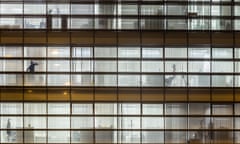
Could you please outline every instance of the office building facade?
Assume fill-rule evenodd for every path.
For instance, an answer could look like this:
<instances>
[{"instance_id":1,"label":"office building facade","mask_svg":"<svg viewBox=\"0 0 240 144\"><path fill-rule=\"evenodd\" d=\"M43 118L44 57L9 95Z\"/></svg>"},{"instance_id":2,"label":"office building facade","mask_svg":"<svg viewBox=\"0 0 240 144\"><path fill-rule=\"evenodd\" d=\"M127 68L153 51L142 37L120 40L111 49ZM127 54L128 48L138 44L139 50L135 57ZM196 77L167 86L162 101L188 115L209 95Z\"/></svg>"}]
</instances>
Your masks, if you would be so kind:
<instances>
[{"instance_id":1,"label":"office building facade","mask_svg":"<svg viewBox=\"0 0 240 144\"><path fill-rule=\"evenodd\" d=\"M240 143L240 10L240 0L0 0L0 133L0 143L7 143L103 143L147 143L170 144L236 144Z\"/></svg>"}]
</instances>

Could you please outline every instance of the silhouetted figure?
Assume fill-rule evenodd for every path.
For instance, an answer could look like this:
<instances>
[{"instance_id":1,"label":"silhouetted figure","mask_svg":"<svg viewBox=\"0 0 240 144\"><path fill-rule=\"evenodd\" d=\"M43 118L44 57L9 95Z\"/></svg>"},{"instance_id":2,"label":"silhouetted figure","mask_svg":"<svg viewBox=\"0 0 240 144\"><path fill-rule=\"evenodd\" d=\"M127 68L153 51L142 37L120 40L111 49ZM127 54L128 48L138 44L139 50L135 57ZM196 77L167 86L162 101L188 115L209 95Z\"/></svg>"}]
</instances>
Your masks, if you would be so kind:
<instances>
[{"instance_id":1,"label":"silhouetted figure","mask_svg":"<svg viewBox=\"0 0 240 144\"><path fill-rule=\"evenodd\" d=\"M35 66L39 64L37 63L36 63L32 61L31 62L27 69L27 72L35 72Z\"/></svg>"},{"instance_id":2,"label":"silhouetted figure","mask_svg":"<svg viewBox=\"0 0 240 144\"><path fill-rule=\"evenodd\" d=\"M165 79L165 85L167 86L171 86L172 84L173 79L174 81L175 75L173 75ZM176 71L176 66L174 63L172 66L172 72L175 73Z\"/></svg>"},{"instance_id":3,"label":"silhouetted figure","mask_svg":"<svg viewBox=\"0 0 240 144\"><path fill-rule=\"evenodd\" d=\"M8 119L6 128L7 128L6 134L7 132L7 139L9 143L11 140L11 129L10 131L11 125L11 121L12 120Z\"/></svg>"}]
</instances>

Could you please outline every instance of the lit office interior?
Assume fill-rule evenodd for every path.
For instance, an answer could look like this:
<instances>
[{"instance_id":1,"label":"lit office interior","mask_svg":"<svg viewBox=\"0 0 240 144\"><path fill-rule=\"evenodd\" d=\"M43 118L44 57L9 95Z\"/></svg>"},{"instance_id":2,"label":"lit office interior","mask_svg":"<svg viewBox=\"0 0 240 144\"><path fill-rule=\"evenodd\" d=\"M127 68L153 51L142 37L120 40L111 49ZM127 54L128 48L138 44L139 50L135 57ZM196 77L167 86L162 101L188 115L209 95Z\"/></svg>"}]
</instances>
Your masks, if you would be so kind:
<instances>
[{"instance_id":1,"label":"lit office interior","mask_svg":"<svg viewBox=\"0 0 240 144\"><path fill-rule=\"evenodd\" d=\"M0 0L0 133L0 143L7 143L103 143L129 143L192 144L240 144L240 74L240 0L107 0ZM29 68L33 64L34 69Z\"/></svg>"}]
</instances>

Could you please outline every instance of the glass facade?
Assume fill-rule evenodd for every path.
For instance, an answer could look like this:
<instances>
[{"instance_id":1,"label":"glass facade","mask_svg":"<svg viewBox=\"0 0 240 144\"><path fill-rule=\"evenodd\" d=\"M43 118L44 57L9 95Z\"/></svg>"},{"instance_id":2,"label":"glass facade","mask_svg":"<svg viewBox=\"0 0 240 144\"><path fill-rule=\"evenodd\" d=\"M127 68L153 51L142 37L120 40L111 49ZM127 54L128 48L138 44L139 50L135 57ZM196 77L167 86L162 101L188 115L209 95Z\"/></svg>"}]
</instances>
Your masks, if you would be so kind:
<instances>
[{"instance_id":1,"label":"glass facade","mask_svg":"<svg viewBox=\"0 0 240 144\"><path fill-rule=\"evenodd\" d=\"M99 143L126 143L191 144L240 144L240 30L240 0L0 0L0 143L82 143L86 144Z\"/></svg>"}]
</instances>

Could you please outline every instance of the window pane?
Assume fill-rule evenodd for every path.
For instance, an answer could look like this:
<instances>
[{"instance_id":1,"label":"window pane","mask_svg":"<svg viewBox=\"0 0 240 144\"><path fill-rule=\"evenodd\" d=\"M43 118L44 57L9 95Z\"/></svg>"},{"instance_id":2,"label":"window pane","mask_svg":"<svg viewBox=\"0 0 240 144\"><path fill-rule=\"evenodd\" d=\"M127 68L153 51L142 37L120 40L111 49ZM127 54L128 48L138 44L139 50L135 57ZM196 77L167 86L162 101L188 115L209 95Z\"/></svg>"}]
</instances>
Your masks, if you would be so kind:
<instances>
[{"instance_id":1,"label":"window pane","mask_svg":"<svg viewBox=\"0 0 240 144\"><path fill-rule=\"evenodd\" d=\"M163 56L163 49L161 48L142 48L142 57L145 58L162 58Z\"/></svg>"},{"instance_id":2,"label":"window pane","mask_svg":"<svg viewBox=\"0 0 240 144\"><path fill-rule=\"evenodd\" d=\"M72 114L92 114L93 112L92 104L74 104L76 103L72 104Z\"/></svg>"},{"instance_id":3,"label":"window pane","mask_svg":"<svg viewBox=\"0 0 240 144\"><path fill-rule=\"evenodd\" d=\"M140 56L140 48L136 47L122 47L118 48L118 56L122 58L139 58Z\"/></svg>"},{"instance_id":4,"label":"window pane","mask_svg":"<svg viewBox=\"0 0 240 144\"><path fill-rule=\"evenodd\" d=\"M165 107L165 113L168 115L182 115L187 114L187 104L182 103L184 104L172 103L168 103L170 104L166 104Z\"/></svg>"},{"instance_id":5,"label":"window pane","mask_svg":"<svg viewBox=\"0 0 240 144\"><path fill-rule=\"evenodd\" d=\"M142 108L143 108L142 112L143 110L143 115L162 115L163 113L163 105L161 104L143 104Z\"/></svg>"},{"instance_id":6,"label":"window pane","mask_svg":"<svg viewBox=\"0 0 240 144\"><path fill-rule=\"evenodd\" d=\"M48 114L69 114L70 112L70 104L68 103L49 103L48 106Z\"/></svg>"},{"instance_id":7,"label":"window pane","mask_svg":"<svg viewBox=\"0 0 240 144\"><path fill-rule=\"evenodd\" d=\"M48 57L69 57L70 55L69 47L48 47L48 49L47 54L48 52Z\"/></svg>"},{"instance_id":8,"label":"window pane","mask_svg":"<svg viewBox=\"0 0 240 144\"><path fill-rule=\"evenodd\" d=\"M112 57L117 57L117 51L116 47L95 47L94 52L94 56L97 57L105 57L103 58Z\"/></svg>"},{"instance_id":9,"label":"window pane","mask_svg":"<svg viewBox=\"0 0 240 144\"><path fill-rule=\"evenodd\" d=\"M213 48L212 51L212 57L215 58L233 58L233 53L232 48Z\"/></svg>"},{"instance_id":10,"label":"window pane","mask_svg":"<svg viewBox=\"0 0 240 144\"><path fill-rule=\"evenodd\" d=\"M187 58L187 48L165 48L165 57L168 58Z\"/></svg>"},{"instance_id":11,"label":"window pane","mask_svg":"<svg viewBox=\"0 0 240 144\"><path fill-rule=\"evenodd\" d=\"M210 48L189 48L188 51L189 58L202 58L200 59L206 58L210 58L211 53Z\"/></svg>"}]
</instances>

